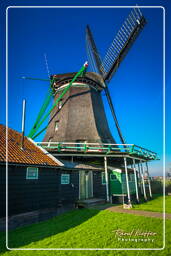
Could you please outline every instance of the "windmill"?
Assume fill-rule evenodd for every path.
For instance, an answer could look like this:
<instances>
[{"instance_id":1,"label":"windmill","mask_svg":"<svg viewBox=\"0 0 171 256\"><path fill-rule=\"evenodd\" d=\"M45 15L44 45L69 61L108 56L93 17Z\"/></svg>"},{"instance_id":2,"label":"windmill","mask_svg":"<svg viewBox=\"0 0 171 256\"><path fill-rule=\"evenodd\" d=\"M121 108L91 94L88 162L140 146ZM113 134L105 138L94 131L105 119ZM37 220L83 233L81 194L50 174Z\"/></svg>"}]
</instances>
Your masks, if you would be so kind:
<instances>
[{"instance_id":1,"label":"windmill","mask_svg":"<svg viewBox=\"0 0 171 256\"><path fill-rule=\"evenodd\" d=\"M124 167L126 178L126 184L128 196L128 202L130 202L130 194L127 165L132 165L135 179L137 200L139 201L136 168L138 162L139 176L142 181L144 196L146 200L146 195L144 177L144 169L143 164L150 160L157 160L157 154L153 152L133 144L127 144L122 134L117 118L108 87L111 80L125 56L146 24L146 20L137 6L130 13L119 30L110 47L109 47L103 60L102 61L89 26L86 27L86 46L91 72L87 72L87 63L77 72L51 75L49 93L29 134L33 140L42 132L46 129L46 133L43 142L37 142L37 145L45 148L55 156L68 159L77 160L88 163L93 159L101 163L104 157L104 162L107 202L109 199L108 173L107 163L119 165ZM118 133L120 140L122 144L117 144L110 131L108 124L102 99L102 92L105 92L110 108ZM50 119L47 126L38 132L38 130L50 113ZM45 116L43 117L52 96L54 100L54 104ZM151 194L151 186L149 185L150 196ZM146 166L147 171L148 173L148 166Z\"/></svg>"},{"instance_id":2,"label":"windmill","mask_svg":"<svg viewBox=\"0 0 171 256\"><path fill-rule=\"evenodd\" d=\"M143 28L146 22L139 8L135 8L131 12L118 32L102 61L97 49L90 27L87 24L86 31L86 48L90 66L92 72L87 72L83 75L79 76L67 92L60 101L58 105L51 113L50 121L49 121L44 141L61 142L76 142L80 143L84 142L99 143L116 143L115 139L113 138L109 129L101 96L101 92L105 91L106 96L112 113L121 143L126 145L126 142L121 132L108 87L110 81L130 48ZM51 76L51 87L55 93L54 100L58 99L62 90L66 87L76 73L68 73L64 74L60 74Z\"/></svg>"},{"instance_id":3,"label":"windmill","mask_svg":"<svg viewBox=\"0 0 171 256\"><path fill-rule=\"evenodd\" d=\"M146 159L157 159L157 154L153 152L137 146L133 144L127 144L121 132L108 87L110 81L124 58L138 36L145 26L146 21L139 8L135 7L130 13L116 35L107 51L103 61L102 61L97 49L90 27L87 24L86 31L86 48L90 66L92 72L87 72L88 63L85 63L79 72L51 75L49 80L45 80L50 82L49 92L40 110L36 120L28 136L33 139L39 136L46 129L46 133L42 143L54 143L53 148L60 150L65 143L69 143L73 146L64 146L64 150L67 149L74 150L72 149L87 151L88 149L105 151L106 153L118 151L142 156ZM120 140L122 144L117 144L111 133L109 128L101 95L104 90L110 107L110 108L118 133ZM50 119L47 126L39 131L40 128L50 114ZM52 96L54 101L53 105L47 113L46 112ZM92 145L86 146L91 143Z\"/></svg>"}]
</instances>

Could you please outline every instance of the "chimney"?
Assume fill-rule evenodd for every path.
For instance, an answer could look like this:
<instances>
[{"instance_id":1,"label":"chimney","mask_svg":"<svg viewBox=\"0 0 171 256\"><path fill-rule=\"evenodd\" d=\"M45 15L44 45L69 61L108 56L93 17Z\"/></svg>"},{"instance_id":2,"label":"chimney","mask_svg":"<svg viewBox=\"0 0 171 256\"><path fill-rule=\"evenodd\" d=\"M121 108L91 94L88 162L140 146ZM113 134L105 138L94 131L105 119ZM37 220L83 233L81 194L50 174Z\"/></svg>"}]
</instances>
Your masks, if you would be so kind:
<instances>
[{"instance_id":1,"label":"chimney","mask_svg":"<svg viewBox=\"0 0 171 256\"><path fill-rule=\"evenodd\" d=\"M21 145L21 149L24 149L24 139L25 125L25 111L26 101L24 98L23 102L22 115L22 130Z\"/></svg>"}]
</instances>

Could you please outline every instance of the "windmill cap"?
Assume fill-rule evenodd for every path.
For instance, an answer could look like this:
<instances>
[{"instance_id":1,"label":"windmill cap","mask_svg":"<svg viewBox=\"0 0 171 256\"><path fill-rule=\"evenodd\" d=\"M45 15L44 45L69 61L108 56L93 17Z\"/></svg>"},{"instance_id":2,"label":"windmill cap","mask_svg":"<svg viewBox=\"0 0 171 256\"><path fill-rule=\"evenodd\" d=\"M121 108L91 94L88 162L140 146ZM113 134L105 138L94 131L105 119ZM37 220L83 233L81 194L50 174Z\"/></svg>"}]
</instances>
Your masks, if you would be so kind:
<instances>
[{"instance_id":1,"label":"windmill cap","mask_svg":"<svg viewBox=\"0 0 171 256\"><path fill-rule=\"evenodd\" d=\"M76 81L74 82L83 82L89 84L90 84L90 86L94 87L98 90L102 91L105 87L104 81L101 75L94 72L87 72L83 75L85 76L81 76L77 77ZM55 79L55 83L53 85L54 88L59 88L59 87L69 83L77 73L75 72L71 72L73 73L56 74L55 74L51 76L51 80L54 79Z\"/></svg>"}]
</instances>

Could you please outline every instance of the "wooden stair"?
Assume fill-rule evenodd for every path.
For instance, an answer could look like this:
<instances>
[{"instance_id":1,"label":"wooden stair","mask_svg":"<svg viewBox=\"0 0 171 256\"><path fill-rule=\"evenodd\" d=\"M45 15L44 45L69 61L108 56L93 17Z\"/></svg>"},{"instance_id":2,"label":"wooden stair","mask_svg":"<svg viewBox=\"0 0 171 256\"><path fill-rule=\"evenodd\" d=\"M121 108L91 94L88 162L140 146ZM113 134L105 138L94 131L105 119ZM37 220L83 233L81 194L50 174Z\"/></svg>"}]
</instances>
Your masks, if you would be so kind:
<instances>
[{"instance_id":1,"label":"wooden stair","mask_svg":"<svg viewBox=\"0 0 171 256\"><path fill-rule=\"evenodd\" d=\"M107 203L106 202L105 199L95 198L91 198L89 199L79 200L76 202L76 206L79 208L87 208L98 205L103 204Z\"/></svg>"}]
</instances>

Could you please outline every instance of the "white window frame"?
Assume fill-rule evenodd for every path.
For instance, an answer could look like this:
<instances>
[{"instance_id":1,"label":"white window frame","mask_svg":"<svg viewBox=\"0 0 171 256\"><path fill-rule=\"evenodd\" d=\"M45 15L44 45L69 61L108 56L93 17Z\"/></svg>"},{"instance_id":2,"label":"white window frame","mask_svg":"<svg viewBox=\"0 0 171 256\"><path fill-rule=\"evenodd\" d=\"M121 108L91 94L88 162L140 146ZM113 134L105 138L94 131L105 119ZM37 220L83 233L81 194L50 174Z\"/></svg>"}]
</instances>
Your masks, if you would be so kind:
<instances>
[{"instance_id":1,"label":"white window frame","mask_svg":"<svg viewBox=\"0 0 171 256\"><path fill-rule=\"evenodd\" d=\"M37 180L38 178L38 168L36 167L27 167L26 178L26 179L31 180ZM35 177L31 176L33 177L29 177L29 171L30 169L34 169L36 172L36 176Z\"/></svg>"},{"instance_id":2,"label":"white window frame","mask_svg":"<svg viewBox=\"0 0 171 256\"><path fill-rule=\"evenodd\" d=\"M67 174L63 173L62 175L61 173L61 185L65 185L70 184L70 174ZM67 182L63 182L62 179L64 176L65 178L68 177L68 181Z\"/></svg>"}]
</instances>

